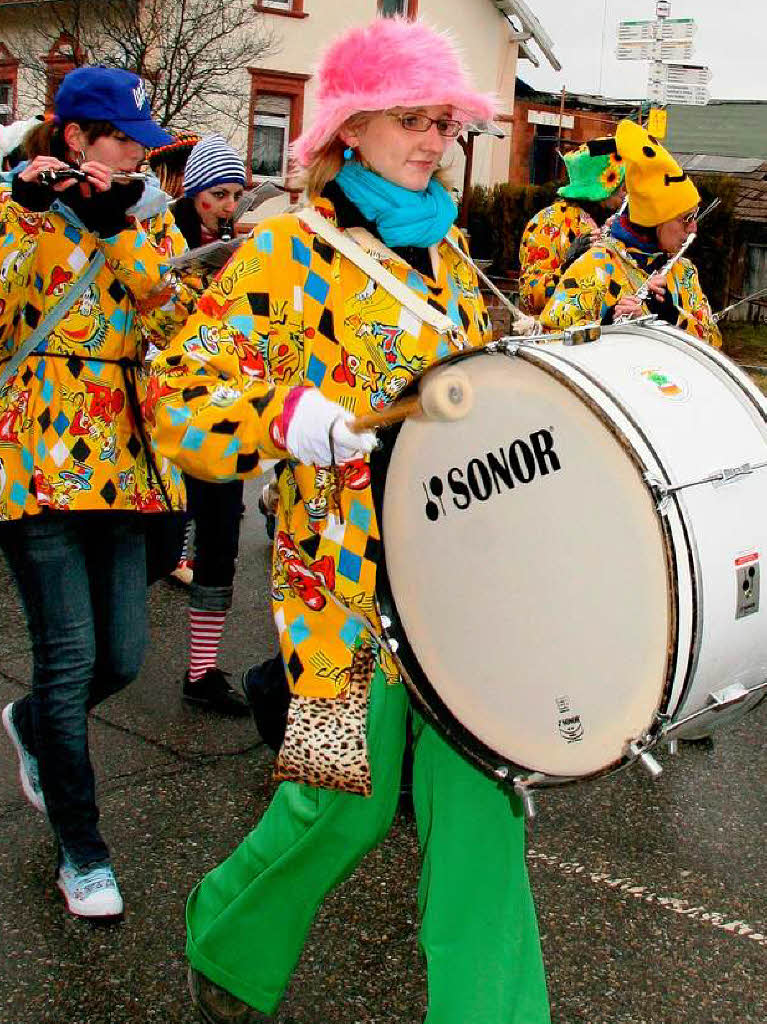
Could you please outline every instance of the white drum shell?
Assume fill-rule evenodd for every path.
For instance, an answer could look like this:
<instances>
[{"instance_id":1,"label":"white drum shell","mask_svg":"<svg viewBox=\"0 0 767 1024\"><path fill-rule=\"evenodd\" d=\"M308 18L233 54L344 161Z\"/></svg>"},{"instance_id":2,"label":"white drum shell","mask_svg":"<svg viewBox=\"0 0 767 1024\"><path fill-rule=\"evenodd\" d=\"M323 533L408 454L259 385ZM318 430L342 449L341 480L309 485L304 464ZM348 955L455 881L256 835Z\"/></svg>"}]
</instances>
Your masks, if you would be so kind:
<instances>
[{"instance_id":1,"label":"white drum shell","mask_svg":"<svg viewBox=\"0 0 767 1024\"><path fill-rule=\"evenodd\" d=\"M645 327L627 325L606 331L600 350L588 345L570 347L566 359L601 383L644 429L670 482L675 485L703 479L720 471L767 462L767 402L749 378L731 361L682 332L661 324ZM712 713L678 735L695 734L733 717L733 713L717 711L711 696L736 685L749 690L767 680L767 610L738 616L738 568L758 568L767 554L767 469L763 468L721 484L703 484L678 491L673 500L688 529L694 566L694 580L679 578L681 612L695 608L696 632L691 638L690 667L686 680L677 670L666 710L674 722L710 706ZM677 396L664 395L659 386L649 388L644 374L648 369L665 376L682 392ZM749 706L747 700L734 714L739 717ZM665 515L673 519L675 510L667 507Z\"/></svg>"}]
</instances>

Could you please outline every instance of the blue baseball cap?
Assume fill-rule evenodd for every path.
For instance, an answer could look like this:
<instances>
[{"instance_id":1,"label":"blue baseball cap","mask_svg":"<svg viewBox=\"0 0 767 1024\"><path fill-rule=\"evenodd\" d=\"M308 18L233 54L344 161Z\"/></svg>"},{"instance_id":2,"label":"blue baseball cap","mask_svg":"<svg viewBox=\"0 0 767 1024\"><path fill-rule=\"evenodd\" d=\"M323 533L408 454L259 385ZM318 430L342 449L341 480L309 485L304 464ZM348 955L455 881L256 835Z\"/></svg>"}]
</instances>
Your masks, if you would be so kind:
<instances>
[{"instance_id":1,"label":"blue baseball cap","mask_svg":"<svg viewBox=\"0 0 767 1024\"><path fill-rule=\"evenodd\" d=\"M82 121L107 121L131 139L148 148L167 145L174 141L174 137L162 129L152 120L144 81L134 73L119 69L87 66L75 69L64 77L54 99L54 111L61 122Z\"/></svg>"}]
</instances>

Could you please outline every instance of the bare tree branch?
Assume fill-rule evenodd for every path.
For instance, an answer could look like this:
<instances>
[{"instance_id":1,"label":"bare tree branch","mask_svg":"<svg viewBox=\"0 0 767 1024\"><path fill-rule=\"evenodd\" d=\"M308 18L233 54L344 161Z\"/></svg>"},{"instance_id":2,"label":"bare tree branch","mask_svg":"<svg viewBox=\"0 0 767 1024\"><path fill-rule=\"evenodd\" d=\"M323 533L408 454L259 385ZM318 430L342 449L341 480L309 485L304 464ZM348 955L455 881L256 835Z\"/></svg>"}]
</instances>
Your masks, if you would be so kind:
<instances>
[{"instance_id":1,"label":"bare tree branch","mask_svg":"<svg viewBox=\"0 0 767 1024\"><path fill-rule=\"evenodd\" d=\"M29 6L31 16L22 43L21 66L31 72L37 99L44 103L49 53L62 38L68 40L63 56L76 65L87 63L133 70L146 80L148 97L155 119L166 127L227 130L221 123L222 114L232 122L231 127L247 124L248 97L242 94L242 72L276 50L276 39L254 10L252 0L62 0L58 2L38 0Z\"/></svg>"}]
</instances>

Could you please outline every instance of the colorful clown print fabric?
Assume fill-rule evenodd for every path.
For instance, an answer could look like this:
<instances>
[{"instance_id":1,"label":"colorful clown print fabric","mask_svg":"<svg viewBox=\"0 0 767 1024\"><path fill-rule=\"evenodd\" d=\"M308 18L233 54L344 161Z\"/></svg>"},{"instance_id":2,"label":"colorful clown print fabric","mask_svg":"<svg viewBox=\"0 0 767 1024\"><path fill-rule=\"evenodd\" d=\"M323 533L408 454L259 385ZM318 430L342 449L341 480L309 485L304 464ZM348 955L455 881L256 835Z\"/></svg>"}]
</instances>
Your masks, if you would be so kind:
<instances>
[{"instance_id":1,"label":"colorful clown print fabric","mask_svg":"<svg viewBox=\"0 0 767 1024\"><path fill-rule=\"evenodd\" d=\"M151 474L127 388L133 380L138 404L143 405L145 391L142 356L148 342L163 347L190 313L194 298L182 284L177 295L162 285L169 255L182 252L186 245L167 211L105 240L87 231L71 211L59 202L46 213L30 213L12 200L9 187L0 188L0 370L85 270L99 247L107 259L95 279L0 390L0 521L35 515L44 510L71 511L97 510L164 511L167 506L156 476ZM167 460L157 460L165 489L173 507L183 507L183 486L179 470Z\"/></svg>"},{"instance_id":2,"label":"colorful clown print fabric","mask_svg":"<svg viewBox=\"0 0 767 1024\"><path fill-rule=\"evenodd\" d=\"M561 273L561 265L572 243L580 236L599 230L596 222L580 206L564 201L559 201L540 212L529 221L523 233L520 245L520 275L519 284L520 308L529 315L538 316L553 294Z\"/></svg>"},{"instance_id":3,"label":"colorful clown print fabric","mask_svg":"<svg viewBox=\"0 0 767 1024\"><path fill-rule=\"evenodd\" d=\"M306 697L333 698L346 693L353 651L363 642L377 646L379 624L373 599L381 541L371 490L371 468L365 457L337 469L297 464L286 451L282 415L286 396L297 385L315 387L357 416L387 407L428 365L452 351L447 342L359 269L301 224L296 215L288 214L264 222L247 240L199 302L197 313L153 364L150 413L157 450L195 476L217 481L257 475L278 459L289 460L279 482L280 496L272 572L273 608L289 680L295 692ZM404 284L463 328L472 346L490 341L490 325L472 268L444 241L432 251L437 264L434 278L424 277L370 236L367 243L354 229L354 238ZM396 669L381 649L378 662L391 682L397 679ZM333 205L321 198L316 208L335 224ZM466 246L458 231L453 231L459 245Z\"/></svg>"},{"instance_id":4,"label":"colorful clown print fabric","mask_svg":"<svg viewBox=\"0 0 767 1024\"><path fill-rule=\"evenodd\" d=\"M639 266L639 261L646 265L647 255L639 250L635 251L616 238L611 237L594 246L569 267L540 316L541 326L547 331L557 331L574 326L597 322L603 322L622 295L635 295L647 280L648 273ZM669 295L678 313L674 326L717 348L722 346L721 334L714 320L710 306L702 290L696 268L690 260L681 257L666 278ZM665 263L668 257L659 253L654 262L654 270Z\"/></svg>"}]
</instances>

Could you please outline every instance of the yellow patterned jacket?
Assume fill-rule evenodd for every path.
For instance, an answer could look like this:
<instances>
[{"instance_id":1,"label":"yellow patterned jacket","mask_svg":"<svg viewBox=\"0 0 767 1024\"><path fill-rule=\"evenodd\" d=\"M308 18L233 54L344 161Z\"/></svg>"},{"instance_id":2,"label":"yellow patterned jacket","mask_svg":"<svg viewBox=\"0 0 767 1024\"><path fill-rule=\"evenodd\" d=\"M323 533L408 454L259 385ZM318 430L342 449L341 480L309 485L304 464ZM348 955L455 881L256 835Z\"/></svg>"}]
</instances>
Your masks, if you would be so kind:
<instances>
[{"instance_id":1,"label":"yellow patterned jacket","mask_svg":"<svg viewBox=\"0 0 767 1024\"><path fill-rule=\"evenodd\" d=\"M648 274L637 261L646 265L646 254L628 247L618 239L612 237L593 247L570 266L540 316L541 326L547 331L557 331L568 327L603 321L623 294L636 294L647 280ZM707 300L702 291L697 271L691 261L682 256L666 278L669 295L679 314L675 326L717 348L721 347L722 339ZM667 261L667 255L658 253L650 265L653 271Z\"/></svg>"},{"instance_id":2,"label":"yellow patterned jacket","mask_svg":"<svg viewBox=\"0 0 767 1024\"><path fill-rule=\"evenodd\" d=\"M566 254L573 242L580 236L597 230L597 224L582 208L563 199L541 211L529 221L523 233L520 246L520 308L529 315L538 316L553 293L561 273L560 268Z\"/></svg>"},{"instance_id":3,"label":"yellow patterned jacket","mask_svg":"<svg viewBox=\"0 0 767 1024\"><path fill-rule=\"evenodd\" d=\"M159 291L169 255L183 251L186 245L167 210L167 197L151 199L155 214L106 240L86 230L74 213L58 201L46 213L31 213L14 202L7 186L0 188L0 369L83 272L98 247L107 259L95 279L42 342L0 390L0 520L13 520L48 509L60 511L111 510L148 512L163 511L167 506L154 472L150 475L126 381L134 379L136 400L142 405L145 394L144 371L140 365L147 342L163 347L188 316L194 301L185 285L172 299L167 288ZM178 469L168 461L157 460L166 493L174 507L183 507L183 486Z\"/></svg>"},{"instance_id":4,"label":"yellow patterned jacket","mask_svg":"<svg viewBox=\"0 0 767 1024\"><path fill-rule=\"evenodd\" d=\"M299 222L297 215L287 214L266 221L248 238L198 304L198 312L153 364L154 440L159 451L196 477L219 480L258 475L265 460L286 459L282 415L286 395L297 385L313 386L357 415L384 408L431 363L448 353L447 344L362 272ZM291 459L279 482L280 499L273 558L273 608L289 680L297 695L333 699L347 687L353 652L363 640L375 646L380 627L374 605L376 570L381 544L371 491L369 459L354 460L341 468L341 520L334 500L332 475L327 467L302 466ZM424 278L369 234L363 243L400 280L464 328L472 345L490 341L489 324L473 270L443 242L437 247L437 279ZM397 680L396 671L383 651L378 651L379 663L390 682ZM335 224L335 210L328 200L318 199L315 206Z\"/></svg>"}]
</instances>

